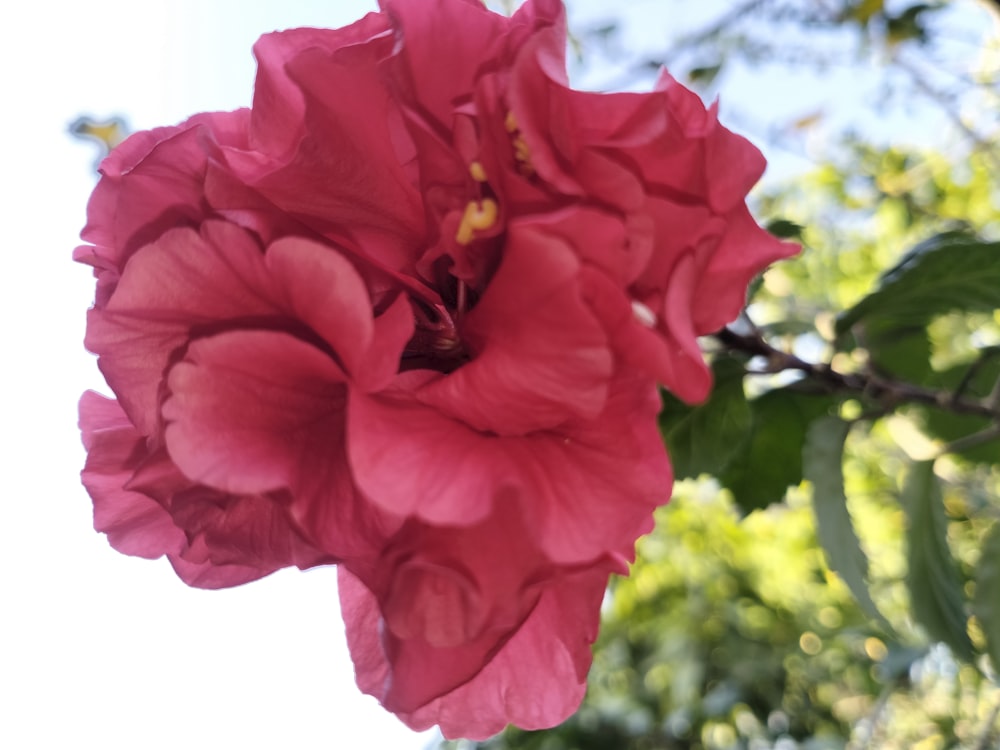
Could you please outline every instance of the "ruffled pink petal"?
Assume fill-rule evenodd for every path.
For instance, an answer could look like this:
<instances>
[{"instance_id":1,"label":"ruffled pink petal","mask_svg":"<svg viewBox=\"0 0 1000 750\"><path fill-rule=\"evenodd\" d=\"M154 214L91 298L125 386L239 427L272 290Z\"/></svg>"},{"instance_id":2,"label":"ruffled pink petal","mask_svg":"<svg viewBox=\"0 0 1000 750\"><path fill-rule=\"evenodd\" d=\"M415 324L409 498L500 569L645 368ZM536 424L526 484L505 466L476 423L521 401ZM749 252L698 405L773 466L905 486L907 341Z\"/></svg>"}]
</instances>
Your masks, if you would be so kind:
<instances>
[{"instance_id":1,"label":"ruffled pink petal","mask_svg":"<svg viewBox=\"0 0 1000 750\"><path fill-rule=\"evenodd\" d=\"M512 478L518 492L509 494L508 501L518 500L539 546L553 562L564 564L582 563L604 554L632 558L634 540L653 529L652 511L670 498L673 475L655 420L661 404L654 384L645 377L619 377L612 384L605 410L595 420L575 422L551 433L538 433L519 440L511 440L503 447L515 470Z\"/></svg>"},{"instance_id":2,"label":"ruffled pink petal","mask_svg":"<svg viewBox=\"0 0 1000 750\"><path fill-rule=\"evenodd\" d=\"M590 647L596 637L601 603L609 570L598 566L590 570L565 576L545 586L540 599L526 620L470 680L410 711L398 711L401 719L418 731L438 723L446 737L487 738L511 723L527 729L549 728L561 722L574 712L584 696L586 675L591 661ZM379 639L381 617L376 599L358 579L342 566L338 579L342 609L359 688L381 699L394 680L399 666Z\"/></svg>"},{"instance_id":3,"label":"ruffled pink petal","mask_svg":"<svg viewBox=\"0 0 1000 750\"><path fill-rule=\"evenodd\" d=\"M508 437L481 433L426 406L418 405L401 393L369 396L351 392L348 410L348 449L355 480L371 501L388 512L402 516L414 516L429 523L468 527L485 519L499 503L518 503L539 546L553 562L578 563L606 553L630 554L634 539L650 530L652 509L669 498L672 476L655 420L660 404L652 383L646 379L622 379L613 387L604 411L594 420L573 420L558 429Z\"/></svg>"},{"instance_id":4,"label":"ruffled pink petal","mask_svg":"<svg viewBox=\"0 0 1000 750\"><path fill-rule=\"evenodd\" d=\"M498 447L498 442L402 394L370 396L353 389L349 394L348 413L348 451L354 476L361 490L373 503L387 512L400 516L414 515L431 523L471 525L485 518L491 511L495 498L507 490L510 471L507 457Z\"/></svg>"},{"instance_id":5,"label":"ruffled pink petal","mask_svg":"<svg viewBox=\"0 0 1000 750\"><path fill-rule=\"evenodd\" d=\"M603 407L613 363L604 331L582 299L578 276L580 265L575 253L562 239L531 224L514 224L509 229L502 262L479 302L459 328L464 345L474 353L472 361L425 386L417 398L478 430L504 435L520 435L557 426L573 416L595 417Z\"/></svg>"},{"instance_id":6,"label":"ruffled pink petal","mask_svg":"<svg viewBox=\"0 0 1000 750\"><path fill-rule=\"evenodd\" d=\"M401 351L408 324L398 311L393 318L391 335L377 343L380 371L368 371L375 360L370 298L357 272L336 250L307 239L289 238L276 241L265 254L250 235L235 225L217 221L204 223L199 233L191 229L175 229L133 255L117 289L104 309L91 311L85 344L100 356L99 365L135 425L146 434L154 433L162 379L170 363L191 336L232 328L289 328L321 338L345 367L364 378L383 379L389 376L391 353Z\"/></svg>"},{"instance_id":7,"label":"ruffled pink petal","mask_svg":"<svg viewBox=\"0 0 1000 750\"><path fill-rule=\"evenodd\" d=\"M692 310L694 330L700 335L715 332L735 319L746 303L747 287L751 280L770 264L778 260L796 255L801 250L797 244L781 241L758 226L745 206L740 205L727 216L726 230L696 282Z\"/></svg>"},{"instance_id":8,"label":"ruffled pink petal","mask_svg":"<svg viewBox=\"0 0 1000 750\"><path fill-rule=\"evenodd\" d=\"M467 103L484 66L511 65L514 55L532 34L547 26L555 25L562 31L562 43L557 46L561 54L565 47L564 13L561 3L550 0L531 0L510 19L489 11L476 0L433 0L419 4L402 0L380 0L380 6L390 19L400 41L398 54L404 65L398 71L400 91L413 94L426 114L446 128L450 128L453 112L465 99Z\"/></svg>"},{"instance_id":9,"label":"ruffled pink petal","mask_svg":"<svg viewBox=\"0 0 1000 750\"><path fill-rule=\"evenodd\" d=\"M180 125L136 133L121 144L101 163L102 176L88 204L88 222L80 237L96 246L89 250L85 247L78 250L79 259L89 262L86 256L92 254L119 270L133 252L172 227L198 224L211 212L205 202L204 180L209 163L218 156L221 145L240 146L245 144L249 117L248 109L228 113L208 113L195 116ZM97 303L104 303L100 295Z\"/></svg>"},{"instance_id":10,"label":"ruffled pink petal","mask_svg":"<svg viewBox=\"0 0 1000 750\"><path fill-rule=\"evenodd\" d=\"M215 326L227 319L274 315L279 312L272 298L263 253L251 237L237 227L222 222L208 222L200 233L188 228L169 231L157 241L133 255L112 298L103 310L96 309L90 312L85 343L89 350L99 355L99 366L134 424L146 435L156 430L160 385L171 356L184 345L195 326Z\"/></svg>"},{"instance_id":11,"label":"ruffled pink petal","mask_svg":"<svg viewBox=\"0 0 1000 750\"><path fill-rule=\"evenodd\" d=\"M133 474L146 455L145 440L136 430L116 401L87 390L80 401L80 425L88 455L82 474L82 481L94 503L94 526L97 531L105 533L111 546L124 554L154 559L166 554L180 552L185 543L185 536L162 506L147 495L125 488Z\"/></svg>"},{"instance_id":12,"label":"ruffled pink petal","mask_svg":"<svg viewBox=\"0 0 1000 750\"><path fill-rule=\"evenodd\" d=\"M371 14L354 25L340 30L299 29L264 36L254 49L262 67L255 95L252 137L257 152L227 151L227 163L236 175L277 206L324 235L348 230L353 234L377 234L380 240L362 244L374 264L392 270L412 268L423 227L423 208L404 161L411 152L402 119L383 84L378 64L391 52L393 41L379 16Z\"/></svg>"},{"instance_id":13,"label":"ruffled pink petal","mask_svg":"<svg viewBox=\"0 0 1000 750\"><path fill-rule=\"evenodd\" d=\"M661 328L668 334L668 340L675 345L674 354L675 377L664 385L681 399L690 403L698 403L707 397L711 388L711 376L698 343L693 320L693 307L699 303L711 305L715 302L711 300L697 300L693 298L697 283L697 265L691 254L680 259L670 276L663 302Z\"/></svg>"}]
</instances>

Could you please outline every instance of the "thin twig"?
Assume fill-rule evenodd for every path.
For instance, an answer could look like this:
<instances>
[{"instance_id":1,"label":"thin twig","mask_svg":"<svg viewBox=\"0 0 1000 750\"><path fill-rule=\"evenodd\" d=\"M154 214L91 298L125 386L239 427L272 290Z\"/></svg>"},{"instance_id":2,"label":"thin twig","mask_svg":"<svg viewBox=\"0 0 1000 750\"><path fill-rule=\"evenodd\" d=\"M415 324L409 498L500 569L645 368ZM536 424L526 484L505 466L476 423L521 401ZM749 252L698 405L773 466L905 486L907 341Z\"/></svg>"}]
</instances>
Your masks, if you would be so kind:
<instances>
[{"instance_id":1,"label":"thin twig","mask_svg":"<svg viewBox=\"0 0 1000 750\"><path fill-rule=\"evenodd\" d=\"M958 453L965 451L996 439L1000 437L1000 424L995 424L984 429L972 434L964 436L944 446L941 450L941 454Z\"/></svg>"},{"instance_id":2,"label":"thin twig","mask_svg":"<svg viewBox=\"0 0 1000 750\"><path fill-rule=\"evenodd\" d=\"M965 397L955 398L953 392L928 388L883 377L873 372L842 373L828 365L810 363L793 354L775 348L758 334L741 335L727 327L713 335L727 350L763 357L768 363L762 374L772 374L789 370L801 372L814 384L829 393L847 393L879 402L886 407L907 403L929 405L954 413L977 416L1000 422L1000 405L983 400Z\"/></svg>"}]
</instances>

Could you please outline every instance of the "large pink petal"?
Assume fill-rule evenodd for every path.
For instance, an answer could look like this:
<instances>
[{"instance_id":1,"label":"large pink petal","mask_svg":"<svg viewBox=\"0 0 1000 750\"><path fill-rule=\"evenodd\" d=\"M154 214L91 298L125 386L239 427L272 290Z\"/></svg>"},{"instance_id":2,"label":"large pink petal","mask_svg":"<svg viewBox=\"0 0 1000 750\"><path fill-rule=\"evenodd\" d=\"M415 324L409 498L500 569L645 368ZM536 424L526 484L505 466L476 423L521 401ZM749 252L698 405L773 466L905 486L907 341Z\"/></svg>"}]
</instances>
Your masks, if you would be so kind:
<instances>
[{"instance_id":1,"label":"large pink petal","mask_svg":"<svg viewBox=\"0 0 1000 750\"><path fill-rule=\"evenodd\" d=\"M514 467L517 492L509 493L508 500L518 500L539 545L553 562L568 564L581 563L604 554L632 559L634 540L653 529L652 511L671 497L672 472L655 419L661 404L654 384L646 377L620 377L612 386L605 411L594 420L571 423L557 431L540 433L518 440L510 440L504 449Z\"/></svg>"},{"instance_id":2,"label":"large pink petal","mask_svg":"<svg viewBox=\"0 0 1000 750\"><path fill-rule=\"evenodd\" d=\"M450 693L408 715L399 716L412 727L419 730L437 724L447 738L485 739L511 724L529 730L550 728L566 720L579 706L586 691L586 678L592 659L591 647L598 634L600 606L607 585L608 571L599 567L555 581L544 589L541 599L527 620L478 675Z\"/></svg>"},{"instance_id":3,"label":"large pink petal","mask_svg":"<svg viewBox=\"0 0 1000 750\"><path fill-rule=\"evenodd\" d=\"M259 151L228 150L227 161L236 174L280 208L323 234L344 231L381 234L381 240L363 244L375 264L394 270L412 267L423 226L423 208L404 161L411 152L401 117L384 85L377 65L391 52L393 41L379 16L372 14L346 29L327 31L301 29L264 36L255 49L262 66L255 97L252 137Z\"/></svg>"},{"instance_id":4,"label":"large pink petal","mask_svg":"<svg viewBox=\"0 0 1000 750\"><path fill-rule=\"evenodd\" d=\"M651 529L653 508L669 498L672 477L666 454L654 420L660 404L652 382L643 378L620 378L613 388L604 411L594 420L574 420L557 429L510 437L479 432L426 406L418 405L401 393L373 397L351 392L348 410L348 446L351 464L358 485L373 502L391 513L419 518L429 523L468 527L484 520L498 504L518 503L531 534L552 562L579 563L607 553L630 556L635 538Z\"/></svg>"},{"instance_id":5,"label":"large pink petal","mask_svg":"<svg viewBox=\"0 0 1000 750\"><path fill-rule=\"evenodd\" d=\"M585 680L591 659L590 646L596 637L600 608L609 569L598 566L591 570L560 577L546 586L530 615L469 680L409 711L399 708L394 709L407 724L420 731L438 723L446 736L483 739L498 732L509 722L528 729L548 728L566 719L578 706L585 691ZM375 596L345 568L340 568L338 582L348 641L360 688L384 701L403 667L379 637L381 617ZM448 666L432 662L433 651L426 652L428 668L436 672Z\"/></svg>"},{"instance_id":6,"label":"large pink petal","mask_svg":"<svg viewBox=\"0 0 1000 750\"><path fill-rule=\"evenodd\" d=\"M291 486L302 469L303 457L316 450L315 442L325 443L321 436L342 432L345 391L343 372L326 353L287 334L262 331L235 331L195 341L188 348L185 359L171 368L168 383L170 395L163 405L166 444L172 458L185 475L196 481L229 493L260 493Z\"/></svg>"},{"instance_id":7,"label":"large pink petal","mask_svg":"<svg viewBox=\"0 0 1000 750\"><path fill-rule=\"evenodd\" d=\"M265 254L251 235L233 224L206 221L199 233L191 229L175 229L135 254L128 263L119 286L104 309L91 311L85 345L100 356L99 365L133 422L147 435L155 431L161 384L172 358L178 355L190 337L232 328L279 328L321 339L350 371L362 375L372 363L373 329L370 298L355 269L333 248L300 237L277 240ZM385 378L392 351L401 350L406 321L396 317L390 338L379 341L382 371L369 373L363 377Z\"/></svg>"},{"instance_id":8,"label":"large pink petal","mask_svg":"<svg viewBox=\"0 0 1000 750\"><path fill-rule=\"evenodd\" d=\"M345 385L343 372L328 355L313 346L284 333L263 331L235 331L192 342L183 361L171 368L168 384L170 395L162 407L167 448L180 469L196 481L233 494L258 494L286 488L294 495L288 511L313 542L337 557L357 554L377 544L392 524L369 508L356 493L346 457L344 430Z\"/></svg>"},{"instance_id":9,"label":"large pink petal","mask_svg":"<svg viewBox=\"0 0 1000 750\"><path fill-rule=\"evenodd\" d=\"M469 525L480 521L490 513L495 499L508 489L511 471L506 455L498 449L497 440L483 435L427 406L417 403L404 394L370 396L352 389L348 397L348 448L352 470L359 487L376 505L397 516L415 515L431 523Z\"/></svg>"}]
</instances>

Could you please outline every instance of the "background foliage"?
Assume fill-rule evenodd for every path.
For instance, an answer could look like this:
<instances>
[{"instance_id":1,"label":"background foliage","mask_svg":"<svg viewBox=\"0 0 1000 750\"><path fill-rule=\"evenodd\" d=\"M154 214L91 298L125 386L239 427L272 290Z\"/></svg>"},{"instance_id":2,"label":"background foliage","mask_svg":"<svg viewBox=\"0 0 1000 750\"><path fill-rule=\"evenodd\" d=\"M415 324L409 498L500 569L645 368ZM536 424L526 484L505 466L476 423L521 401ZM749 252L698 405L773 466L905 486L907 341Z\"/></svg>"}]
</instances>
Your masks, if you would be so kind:
<instances>
[{"instance_id":1,"label":"background foliage","mask_svg":"<svg viewBox=\"0 0 1000 750\"><path fill-rule=\"evenodd\" d=\"M680 481L653 534L641 541L631 577L615 581L608 596L586 703L573 719L550 732L509 731L479 746L484 750L891 748L1000 747L1000 394L1000 244L997 35L956 41L955 14L997 25L1000 6L991 2L932 2L751 0L733 4L704 28L674 40L668 55L625 50L616 19L575 31L578 53L593 66L612 66L640 85L665 62L674 74L712 97L736 67L769 76L775 65L810 67L819 83L831 65L856 65L885 95L867 104L867 115L940 112L951 125L950 133L928 146L883 139L821 110L759 130L758 137L784 148L805 149L822 130L821 147L811 146L812 169L757 193L755 211L774 233L801 241L803 255L770 269L754 288L742 318L706 341L717 383L708 402L692 409L666 394L661 424Z\"/></svg>"}]
</instances>

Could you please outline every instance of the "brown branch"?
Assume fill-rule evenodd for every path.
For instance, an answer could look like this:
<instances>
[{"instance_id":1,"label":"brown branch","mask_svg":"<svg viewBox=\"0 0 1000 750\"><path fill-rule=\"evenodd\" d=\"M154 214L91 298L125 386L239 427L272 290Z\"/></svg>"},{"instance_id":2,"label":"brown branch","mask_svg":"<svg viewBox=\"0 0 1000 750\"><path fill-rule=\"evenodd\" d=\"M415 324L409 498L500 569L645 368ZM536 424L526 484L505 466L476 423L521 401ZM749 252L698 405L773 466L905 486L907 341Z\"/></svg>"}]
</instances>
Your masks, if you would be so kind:
<instances>
[{"instance_id":1,"label":"brown branch","mask_svg":"<svg viewBox=\"0 0 1000 750\"><path fill-rule=\"evenodd\" d=\"M989 401L957 395L949 391L927 388L910 383L891 379L872 372L841 373L829 365L810 363L793 354L775 348L758 333L744 335L725 328L713 335L727 350L762 357L768 362L761 374L788 371L802 372L810 382L828 393L845 393L877 401L887 411L899 404L921 404L935 407L958 414L972 415L1000 422L1000 405Z\"/></svg>"}]
</instances>

